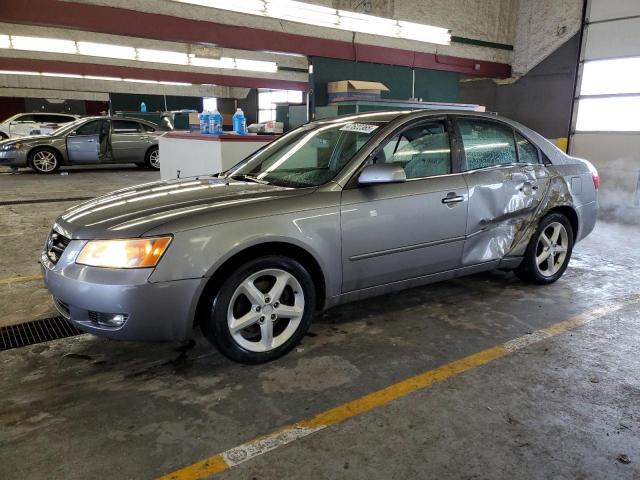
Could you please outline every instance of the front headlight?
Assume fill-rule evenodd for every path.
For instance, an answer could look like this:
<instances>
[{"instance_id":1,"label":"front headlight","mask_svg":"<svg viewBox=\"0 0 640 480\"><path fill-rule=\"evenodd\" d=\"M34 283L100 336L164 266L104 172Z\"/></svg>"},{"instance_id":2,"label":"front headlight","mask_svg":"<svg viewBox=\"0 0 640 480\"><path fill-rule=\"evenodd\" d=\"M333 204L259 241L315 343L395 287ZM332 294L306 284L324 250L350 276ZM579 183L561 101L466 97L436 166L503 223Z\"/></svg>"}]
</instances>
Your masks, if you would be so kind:
<instances>
[{"instance_id":1,"label":"front headlight","mask_svg":"<svg viewBox=\"0 0 640 480\"><path fill-rule=\"evenodd\" d=\"M2 146L2 150L6 151L13 150L19 150L22 148L23 144L19 142L16 142L18 143L14 143L5 145Z\"/></svg>"},{"instance_id":2,"label":"front headlight","mask_svg":"<svg viewBox=\"0 0 640 480\"><path fill-rule=\"evenodd\" d=\"M91 240L82 249L76 260L77 264L99 267L114 268L142 268L155 267L166 250L172 239L169 235L164 237L129 239L103 240Z\"/></svg>"}]
</instances>

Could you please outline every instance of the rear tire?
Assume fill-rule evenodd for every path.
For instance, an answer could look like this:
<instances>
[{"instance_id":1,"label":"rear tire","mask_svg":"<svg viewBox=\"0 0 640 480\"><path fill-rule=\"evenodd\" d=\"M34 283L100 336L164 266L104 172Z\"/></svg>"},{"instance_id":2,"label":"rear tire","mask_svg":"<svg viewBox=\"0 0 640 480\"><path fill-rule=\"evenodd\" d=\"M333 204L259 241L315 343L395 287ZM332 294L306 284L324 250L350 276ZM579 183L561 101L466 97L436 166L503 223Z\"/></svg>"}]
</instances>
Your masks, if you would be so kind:
<instances>
[{"instance_id":1,"label":"rear tire","mask_svg":"<svg viewBox=\"0 0 640 480\"><path fill-rule=\"evenodd\" d=\"M34 171L40 174L52 174L59 170L61 161L60 156L56 151L46 148L38 148L31 152L29 156L29 165Z\"/></svg>"},{"instance_id":2,"label":"rear tire","mask_svg":"<svg viewBox=\"0 0 640 480\"><path fill-rule=\"evenodd\" d=\"M160 147L156 146L149 149L145 157L145 164L150 168L154 170L160 170L160 165L159 148Z\"/></svg>"},{"instance_id":3,"label":"rear tire","mask_svg":"<svg viewBox=\"0 0 640 480\"><path fill-rule=\"evenodd\" d=\"M258 364L273 360L285 354L298 344L310 326L316 300L316 292L310 275L302 265L293 259L279 255L271 255L249 261L238 268L226 279L213 298L205 299L209 305L209 316L201 322L201 328L206 338L216 346L222 354L237 362L248 364Z\"/></svg>"},{"instance_id":4,"label":"rear tire","mask_svg":"<svg viewBox=\"0 0 640 480\"><path fill-rule=\"evenodd\" d=\"M538 284L550 284L558 280L564 273L569 263L574 243L574 233L570 221L563 215L559 213L552 213L542 219L528 246L522 263L515 271L516 275L523 281Z\"/></svg>"}]
</instances>

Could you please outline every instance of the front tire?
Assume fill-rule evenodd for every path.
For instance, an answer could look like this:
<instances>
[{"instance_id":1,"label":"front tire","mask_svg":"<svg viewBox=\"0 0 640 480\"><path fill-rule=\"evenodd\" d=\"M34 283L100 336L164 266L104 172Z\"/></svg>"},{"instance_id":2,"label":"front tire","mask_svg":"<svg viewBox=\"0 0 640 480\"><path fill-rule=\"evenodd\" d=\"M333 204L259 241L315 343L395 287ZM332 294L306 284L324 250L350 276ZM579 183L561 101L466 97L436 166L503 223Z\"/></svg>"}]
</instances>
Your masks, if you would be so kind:
<instances>
[{"instance_id":1,"label":"front tire","mask_svg":"<svg viewBox=\"0 0 640 480\"><path fill-rule=\"evenodd\" d=\"M146 165L150 168L154 170L160 170L160 162L159 149L157 146L150 148L146 155L145 160Z\"/></svg>"},{"instance_id":2,"label":"front tire","mask_svg":"<svg viewBox=\"0 0 640 480\"><path fill-rule=\"evenodd\" d=\"M258 364L273 360L285 354L298 344L310 326L316 300L316 294L313 282L307 270L298 262L285 256L273 255L252 260L239 267L221 286L214 298L210 300L210 316L200 324L204 334L226 357L238 362L248 364Z\"/></svg>"},{"instance_id":3,"label":"front tire","mask_svg":"<svg viewBox=\"0 0 640 480\"><path fill-rule=\"evenodd\" d=\"M572 226L567 217L559 213L552 213L542 219L528 246L522 263L515 272L518 277L525 281L538 284L549 284L558 280L564 273L569 263L574 243L574 234Z\"/></svg>"},{"instance_id":4,"label":"front tire","mask_svg":"<svg viewBox=\"0 0 640 480\"><path fill-rule=\"evenodd\" d=\"M45 148L41 148L33 151L30 156L30 160L29 164L34 171L41 174L51 174L56 172L60 167L60 158L58 153L53 150Z\"/></svg>"}]
</instances>

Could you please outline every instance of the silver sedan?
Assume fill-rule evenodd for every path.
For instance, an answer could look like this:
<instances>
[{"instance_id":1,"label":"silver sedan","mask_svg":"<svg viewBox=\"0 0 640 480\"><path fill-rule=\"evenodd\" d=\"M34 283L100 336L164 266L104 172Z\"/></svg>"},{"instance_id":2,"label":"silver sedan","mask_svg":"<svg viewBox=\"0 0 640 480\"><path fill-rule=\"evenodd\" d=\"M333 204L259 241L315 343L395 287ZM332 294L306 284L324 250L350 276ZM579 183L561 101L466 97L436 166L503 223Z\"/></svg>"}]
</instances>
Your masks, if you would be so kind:
<instances>
[{"instance_id":1,"label":"silver sedan","mask_svg":"<svg viewBox=\"0 0 640 480\"><path fill-rule=\"evenodd\" d=\"M239 362L256 363L277 358L298 343L309 326L314 312L347 302L492 269L513 270L524 281L546 285L559 279L567 268L574 244L592 231L596 222L598 174L589 162L567 156L547 140L521 124L492 115L454 111L369 113L310 123L284 135L223 174L148 184L121 190L70 209L56 220L41 257L46 284L62 313L81 329L108 338L127 340L164 340L189 338L195 325L227 356Z\"/></svg>"},{"instance_id":2,"label":"silver sedan","mask_svg":"<svg viewBox=\"0 0 640 480\"><path fill-rule=\"evenodd\" d=\"M158 137L164 133L157 125L140 119L117 117L88 117L69 123L48 135L36 135L0 141L0 165L14 168L29 167L38 173L49 174L56 172L61 166L79 164L87 165L105 163L132 163L158 170L160 166L159 160Z\"/></svg>"}]
</instances>

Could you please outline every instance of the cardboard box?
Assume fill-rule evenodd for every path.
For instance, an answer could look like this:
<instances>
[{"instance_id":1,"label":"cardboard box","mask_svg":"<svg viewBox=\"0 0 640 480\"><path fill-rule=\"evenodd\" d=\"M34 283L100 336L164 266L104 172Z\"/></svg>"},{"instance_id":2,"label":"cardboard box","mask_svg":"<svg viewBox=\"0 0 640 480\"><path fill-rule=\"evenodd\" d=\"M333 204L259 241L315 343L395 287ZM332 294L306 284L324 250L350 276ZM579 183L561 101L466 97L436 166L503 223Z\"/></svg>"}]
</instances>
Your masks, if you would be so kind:
<instances>
[{"instance_id":1,"label":"cardboard box","mask_svg":"<svg viewBox=\"0 0 640 480\"><path fill-rule=\"evenodd\" d=\"M330 103L341 101L360 100L374 101L380 99L382 91L390 91L385 85L379 82L374 82L354 80L342 80L344 81L328 82L328 99Z\"/></svg>"}]
</instances>

